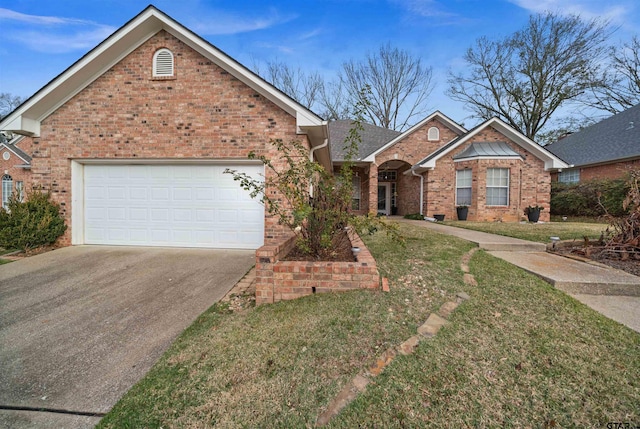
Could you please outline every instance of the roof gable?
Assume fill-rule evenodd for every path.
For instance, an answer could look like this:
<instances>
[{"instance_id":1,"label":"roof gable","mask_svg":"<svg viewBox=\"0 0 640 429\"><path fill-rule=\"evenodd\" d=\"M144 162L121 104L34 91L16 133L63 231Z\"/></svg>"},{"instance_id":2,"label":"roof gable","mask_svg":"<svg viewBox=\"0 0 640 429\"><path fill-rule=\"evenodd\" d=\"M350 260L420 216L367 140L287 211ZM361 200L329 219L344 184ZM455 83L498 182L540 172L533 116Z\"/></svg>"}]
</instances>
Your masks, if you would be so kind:
<instances>
[{"instance_id":1,"label":"roof gable","mask_svg":"<svg viewBox=\"0 0 640 429\"><path fill-rule=\"evenodd\" d=\"M375 161L375 156L381 153L390 147L399 142L420 129L431 120L437 119L446 126L459 135L465 133L466 129L440 112L436 111L406 131L400 134L383 146L379 148L364 159L370 162Z\"/></svg>"},{"instance_id":2,"label":"roof gable","mask_svg":"<svg viewBox=\"0 0 640 429\"><path fill-rule=\"evenodd\" d=\"M622 112L612 116L547 146L548 150L574 166L580 166L640 157L640 103Z\"/></svg>"},{"instance_id":3,"label":"roof gable","mask_svg":"<svg viewBox=\"0 0 640 429\"><path fill-rule=\"evenodd\" d=\"M148 7L38 91L0 122L0 129L12 131L19 134L38 136L40 131L40 122L109 69L161 30L166 31L244 83L288 113L295 117L299 134L308 134L313 146L321 145L328 137L326 122L214 46L154 7Z\"/></svg>"},{"instance_id":4,"label":"roof gable","mask_svg":"<svg viewBox=\"0 0 640 429\"><path fill-rule=\"evenodd\" d=\"M25 137L23 136L17 136L17 137L8 142L0 142L0 151L5 149L12 153L20 159L25 163L24 167L29 167L31 163L32 157L28 155L28 154L15 145L18 143Z\"/></svg>"},{"instance_id":5,"label":"roof gable","mask_svg":"<svg viewBox=\"0 0 640 429\"><path fill-rule=\"evenodd\" d=\"M492 127L512 141L531 153L538 158L544 161L545 165L545 170L566 168L569 166L560 159L519 132L498 118L494 117L480 124L465 134L443 146L412 167L412 170L420 172L435 168L437 160L459 147L488 127Z\"/></svg>"}]
</instances>

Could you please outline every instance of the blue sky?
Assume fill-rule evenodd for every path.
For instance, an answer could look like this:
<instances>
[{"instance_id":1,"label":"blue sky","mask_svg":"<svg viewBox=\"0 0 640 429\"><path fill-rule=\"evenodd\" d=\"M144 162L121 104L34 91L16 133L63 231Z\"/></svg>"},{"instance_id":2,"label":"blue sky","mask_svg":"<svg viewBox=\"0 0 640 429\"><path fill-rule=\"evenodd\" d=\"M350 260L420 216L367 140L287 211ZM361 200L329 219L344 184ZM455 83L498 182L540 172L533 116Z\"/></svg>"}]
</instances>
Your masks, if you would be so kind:
<instances>
[{"instance_id":1,"label":"blue sky","mask_svg":"<svg viewBox=\"0 0 640 429\"><path fill-rule=\"evenodd\" d=\"M466 49L480 36L495 38L509 34L523 26L530 14L547 10L579 14L585 18L604 17L617 28L611 39L612 43L624 42L640 32L640 3L636 0L320 0L285 0L156 0L154 5L248 67L253 64L276 59L297 68L319 72L330 79L346 60L360 58L387 42L408 51L434 69L435 88L429 103L431 110L440 110L454 119L471 125L477 121L466 118L470 114L445 95L447 70L459 71L464 65L462 57ZM0 91L22 96L31 95L146 7L149 0L0 0Z\"/></svg>"}]
</instances>

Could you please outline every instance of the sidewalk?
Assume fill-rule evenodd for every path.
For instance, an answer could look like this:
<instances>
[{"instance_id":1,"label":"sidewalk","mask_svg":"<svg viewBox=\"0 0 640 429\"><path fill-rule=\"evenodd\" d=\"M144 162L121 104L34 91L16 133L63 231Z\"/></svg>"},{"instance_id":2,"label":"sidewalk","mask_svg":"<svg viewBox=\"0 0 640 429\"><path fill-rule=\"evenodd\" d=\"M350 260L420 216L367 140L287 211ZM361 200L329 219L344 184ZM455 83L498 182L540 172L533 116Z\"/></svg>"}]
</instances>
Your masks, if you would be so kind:
<instances>
[{"instance_id":1,"label":"sidewalk","mask_svg":"<svg viewBox=\"0 0 640 429\"><path fill-rule=\"evenodd\" d=\"M640 277L612 268L595 265L547 253L545 244L444 225L437 223L394 218L393 220L424 227L439 233L450 235L473 242L492 255L506 261L540 277L554 286L606 316L627 326L640 333Z\"/></svg>"}]
</instances>

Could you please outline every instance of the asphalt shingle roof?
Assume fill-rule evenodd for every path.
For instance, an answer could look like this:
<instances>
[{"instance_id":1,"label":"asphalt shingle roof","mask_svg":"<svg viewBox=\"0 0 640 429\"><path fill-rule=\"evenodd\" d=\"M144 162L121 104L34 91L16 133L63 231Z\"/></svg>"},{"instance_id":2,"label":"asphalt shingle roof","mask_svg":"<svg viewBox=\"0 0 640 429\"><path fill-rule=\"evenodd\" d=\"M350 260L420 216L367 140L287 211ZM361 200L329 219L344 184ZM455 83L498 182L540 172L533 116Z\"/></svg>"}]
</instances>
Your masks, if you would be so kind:
<instances>
[{"instance_id":1,"label":"asphalt shingle roof","mask_svg":"<svg viewBox=\"0 0 640 429\"><path fill-rule=\"evenodd\" d=\"M549 151L566 162L578 166L607 162L640 156L640 103L634 107L603 120L598 123L581 130L545 147Z\"/></svg>"},{"instance_id":2,"label":"asphalt shingle roof","mask_svg":"<svg viewBox=\"0 0 640 429\"><path fill-rule=\"evenodd\" d=\"M359 145L357 158L362 159L374 152L401 134L400 132L369 124L362 123L364 129L361 135L362 141ZM339 120L328 123L329 133L329 137L333 161L344 161L344 142L352 125L352 120Z\"/></svg>"}]
</instances>

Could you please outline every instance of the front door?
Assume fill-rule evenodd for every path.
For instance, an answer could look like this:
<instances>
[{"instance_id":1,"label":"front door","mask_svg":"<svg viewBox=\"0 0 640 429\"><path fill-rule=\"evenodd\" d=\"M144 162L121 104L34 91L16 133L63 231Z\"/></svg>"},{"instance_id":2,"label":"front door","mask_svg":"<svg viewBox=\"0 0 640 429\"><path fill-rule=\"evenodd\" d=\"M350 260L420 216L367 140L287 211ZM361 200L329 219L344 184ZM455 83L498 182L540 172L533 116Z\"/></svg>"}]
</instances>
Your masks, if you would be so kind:
<instances>
[{"instance_id":1,"label":"front door","mask_svg":"<svg viewBox=\"0 0 640 429\"><path fill-rule=\"evenodd\" d=\"M391 214L391 188L390 183L379 183L378 186L378 211L377 209L378 214L389 215Z\"/></svg>"}]
</instances>

